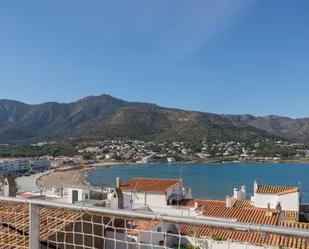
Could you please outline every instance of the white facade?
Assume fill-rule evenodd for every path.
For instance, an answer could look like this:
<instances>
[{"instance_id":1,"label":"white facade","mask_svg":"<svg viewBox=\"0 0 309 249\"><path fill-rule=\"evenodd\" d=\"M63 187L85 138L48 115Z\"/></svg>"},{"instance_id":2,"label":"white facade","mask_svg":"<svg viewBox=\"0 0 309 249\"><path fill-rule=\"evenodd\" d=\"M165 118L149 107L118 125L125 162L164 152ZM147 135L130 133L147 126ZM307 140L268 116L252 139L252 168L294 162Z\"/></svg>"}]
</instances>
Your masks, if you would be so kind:
<instances>
[{"instance_id":1,"label":"white facade","mask_svg":"<svg viewBox=\"0 0 309 249\"><path fill-rule=\"evenodd\" d=\"M28 170L29 168L29 161L27 160L18 159L16 160L1 160L0 163L0 175L6 175L19 172L24 172Z\"/></svg>"},{"instance_id":2,"label":"white facade","mask_svg":"<svg viewBox=\"0 0 309 249\"><path fill-rule=\"evenodd\" d=\"M133 191L123 190L124 198L124 208L129 208L136 209L140 208L144 206L148 206L151 208L165 208L169 206L170 205L173 198L191 198L191 191L192 190L183 188L182 183L181 181L180 183L176 185L171 188L166 192L139 191Z\"/></svg>"},{"instance_id":3,"label":"white facade","mask_svg":"<svg viewBox=\"0 0 309 249\"><path fill-rule=\"evenodd\" d=\"M141 249L156 248L156 247L164 244L169 247L171 247L176 244L176 237L171 234L177 234L177 228L175 225L167 223L160 223L154 225L146 230L139 233L140 234L132 235L130 233L127 235L123 232L117 232L114 235L114 231L106 231L106 249L113 249L115 248L120 249L127 249L128 245L125 241L130 241L134 242L128 247L131 249ZM165 238L165 232L169 232L170 235Z\"/></svg>"},{"instance_id":4,"label":"white facade","mask_svg":"<svg viewBox=\"0 0 309 249\"><path fill-rule=\"evenodd\" d=\"M68 200L68 202L74 204L76 202L84 200L89 198L89 194L90 194L88 190L80 189L70 188L66 188L67 192Z\"/></svg>"},{"instance_id":5,"label":"white facade","mask_svg":"<svg viewBox=\"0 0 309 249\"><path fill-rule=\"evenodd\" d=\"M265 186L259 186L255 180L254 185L254 194L251 198L251 200L256 208L269 208L274 209L280 206L281 210L286 211L294 211L299 212L300 208L300 190L295 187L296 188L291 188L290 191L282 191L278 193L270 192L272 191L266 191L270 193L266 193L260 192L258 190L259 187L263 187L265 188ZM266 187L270 187L271 189L271 186L266 186Z\"/></svg>"},{"instance_id":6,"label":"white facade","mask_svg":"<svg viewBox=\"0 0 309 249\"><path fill-rule=\"evenodd\" d=\"M36 158L29 158L25 159L15 159L11 160L11 159L4 160L0 160L0 175L7 175L15 173L23 173L29 170L31 170L42 171L48 169L50 166L50 161L46 159Z\"/></svg>"},{"instance_id":7,"label":"white facade","mask_svg":"<svg viewBox=\"0 0 309 249\"><path fill-rule=\"evenodd\" d=\"M279 203L280 205L282 210L285 211L295 211L299 212L300 201L300 197L299 192L295 192L293 193L289 193L280 195L270 194L264 194L256 193L250 198L253 202L255 207L260 208L268 208L268 204L271 209L275 209Z\"/></svg>"}]
</instances>

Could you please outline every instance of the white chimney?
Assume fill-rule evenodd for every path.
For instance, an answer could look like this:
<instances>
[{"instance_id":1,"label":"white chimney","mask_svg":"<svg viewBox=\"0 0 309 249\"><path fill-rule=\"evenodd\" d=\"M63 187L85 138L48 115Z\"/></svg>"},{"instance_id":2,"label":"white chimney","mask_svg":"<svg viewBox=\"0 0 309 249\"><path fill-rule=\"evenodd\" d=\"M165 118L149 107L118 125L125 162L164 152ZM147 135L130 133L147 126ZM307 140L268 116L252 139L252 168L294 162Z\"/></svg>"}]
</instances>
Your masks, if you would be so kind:
<instances>
[{"instance_id":1,"label":"white chimney","mask_svg":"<svg viewBox=\"0 0 309 249\"><path fill-rule=\"evenodd\" d=\"M273 212L270 207L270 203L267 203L267 207L266 214L267 217L272 217L273 216Z\"/></svg>"},{"instance_id":2,"label":"white chimney","mask_svg":"<svg viewBox=\"0 0 309 249\"><path fill-rule=\"evenodd\" d=\"M120 177L116 177L116 186L114 187L119 188L120 188L121 184L121 178Z\"/></svg>"},{"instance_id":3,"label":"white chimney","mask_svg":"<svg viewBox=\"0 0 309 249\"><path fill-rule=\"evenodd\" d=\"M198 202L199 201L195 200L194 205L194 209L197 209L198 207Z\"/></svg>"},{"instance_id":4,"label":"white chimney","mask_svg":"<svg viewBox=\"0 0 309 249\"><path fill-rule=\"evenodd\" d=\"M254 193L256 193L258 186L258 184L256 180L254 180Z\"/></svg>"},{"instance_id":5,"label":"white chimney","mask_svg":"<svg viewBox=\"0 0 309 249\"><path fill-rule=\"evenodd\" d=\"M233 188L233 197L237 200L239 200L239 189L237 188Z\"/></svg>"},{"instance_id":6,"label":"white chimney","mask_svg":"<svg viewBox=\"0 0 309 249\"><path fill-rule=\"evenodd\" d=\"M246 186L244 185L242 186L241 187L241 200L245 200L246 198Z\"/></svg>"},{"instance_id":7,"label":"white chimney","mask_svg":"<svg viewBox=\"0 0 309 249\"><path fill-rule=\"evenodd\" d=\"M231 208L232 208L232 198L230 198L227 194L226 199L226 207Z\"/></svg>"}]
</instances>

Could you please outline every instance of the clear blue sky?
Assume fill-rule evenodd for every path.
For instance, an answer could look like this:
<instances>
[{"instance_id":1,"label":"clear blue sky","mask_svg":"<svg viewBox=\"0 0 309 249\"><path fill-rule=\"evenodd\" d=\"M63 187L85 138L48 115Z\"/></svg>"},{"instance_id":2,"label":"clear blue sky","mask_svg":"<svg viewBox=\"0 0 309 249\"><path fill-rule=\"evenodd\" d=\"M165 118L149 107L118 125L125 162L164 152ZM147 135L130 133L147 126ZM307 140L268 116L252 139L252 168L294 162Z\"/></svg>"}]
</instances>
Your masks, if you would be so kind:
<instances>
[{"instance_id":1,"label":"clear blue sky","mask_svg":"<svg viewBox=\"0 0 309 249\"><path fill-rule=\"evenodd\" d=\"M219 113L249 113L257 115L275 114L296 117L309 116L309 0L167 0L130 0L124 1L42 0L8 0L0 2L0 98L14 99L30 103L38 103L48 101L70 102L89 95L109 94L126 100L151 102L165 106Z\"/></svg>"}]
</instances>

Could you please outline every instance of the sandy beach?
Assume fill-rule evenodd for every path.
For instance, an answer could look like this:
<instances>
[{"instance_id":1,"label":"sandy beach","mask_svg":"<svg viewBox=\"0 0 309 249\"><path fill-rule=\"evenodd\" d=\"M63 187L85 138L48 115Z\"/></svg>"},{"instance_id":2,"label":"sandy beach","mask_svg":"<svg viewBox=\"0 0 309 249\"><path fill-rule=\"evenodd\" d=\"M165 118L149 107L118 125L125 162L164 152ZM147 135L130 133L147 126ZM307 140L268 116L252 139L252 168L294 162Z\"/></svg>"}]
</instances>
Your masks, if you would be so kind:
<instances>
[{"instance_id":1,"label":"sandy beach","mask_svg":"<svg viewBox=\"0 0 309 249\"><path fill-rule=\"evenodd\" d=\"M65 187L63 188L67 187L84 188L82 187L88 186L85 180L85 175L88 171L97 169L98 168L119 165L119 163L107 162L105 163L93 164L89 166L79 167L75 169L72 167L68 169L64 170L59 170L51 172L48 173L41 176L36 180L36 184L38 188Z\"/></svg>"},{"instance_id":2,"label":"sandy beach","mask_svg":"<svg viewBox=\"0 0 309 249\"><path fill-rule=\"evenodd\" d=\"M47 174L49 174L53 172L53 170L49 170L41 173L37 173L29 176L23 176L16 178L16 182L18 191L19 193L30 192L39 192L40 190L39 186L36 185L37 180Z\"/></svg>"}]
</instances>

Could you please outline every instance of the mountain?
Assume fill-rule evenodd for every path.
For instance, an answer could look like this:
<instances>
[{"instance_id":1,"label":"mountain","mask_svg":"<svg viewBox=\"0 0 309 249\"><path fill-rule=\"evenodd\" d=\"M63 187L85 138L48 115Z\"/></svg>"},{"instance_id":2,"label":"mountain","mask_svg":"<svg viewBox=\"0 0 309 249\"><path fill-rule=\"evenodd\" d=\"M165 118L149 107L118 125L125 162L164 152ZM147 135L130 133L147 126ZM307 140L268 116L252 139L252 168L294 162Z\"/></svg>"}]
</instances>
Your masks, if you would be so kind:
<instances>
[{"instance_id":1,"label":"mountain","mask_svg":"<svg viewBox=\"0 0 309 249\"><path fill-rule=\"evenodd\" d=\"M270 133L275 135L281 137L292 140L299 141L309 141L309 118L304 118L294 119L286 117L282 117L273 115L262 117L256 117L251 115L245 114L247 115L222 115L225 117L230 119L234 124L239 125L239 124L252 126Z\"/></svg>"},{"instance_id":2,"label":"mountain","mask_svg":"<svg viewBox=\"0 0 309 249\"><path fill-rule=\"evenodd\" d=\"M107 138L126 138L150 140L187 140L204 139L210 141L216 140L225 141L233 140L240 141L264 138L273 139L275 136L270 133L241 122L236 122L229 117L220 116L215 114L180 110L160 107L154 104L124 101L108 95L103 95L99 96L90 96L75 102L66 104L62 103L50 102L37 105L32 105L10 100L0 100L0 142L22 142L35 141L49 139L58 139L88 135L92 135L101 136Z\"/></svg>"}]
</instances>

